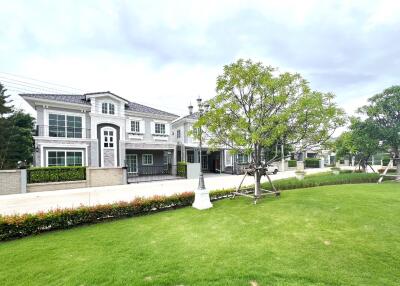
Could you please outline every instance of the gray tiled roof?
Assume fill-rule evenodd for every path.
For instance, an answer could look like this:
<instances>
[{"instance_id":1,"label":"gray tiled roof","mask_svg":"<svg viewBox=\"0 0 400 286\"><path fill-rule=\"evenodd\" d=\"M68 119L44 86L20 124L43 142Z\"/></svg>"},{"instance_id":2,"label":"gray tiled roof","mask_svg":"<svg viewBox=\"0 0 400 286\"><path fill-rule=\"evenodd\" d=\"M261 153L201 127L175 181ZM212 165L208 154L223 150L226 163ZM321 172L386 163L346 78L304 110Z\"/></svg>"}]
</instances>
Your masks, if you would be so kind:
<instances>
[{"instance_id":1,"label":"gray tiled roof","mask_svg":"<svg viewBox=\"0 0 400 286\"><path fill-rule=\"evenodd\" d=\"M81 104L90 105L90 102L86 101L86 99L85 95L73 94L33 94L23 93L25 94L20 94L20 96L25 97L37 98L38 99L52 100L70 103Z\"/></svg>"},{"instance_id":2,"label":"gray tiled roof","mask_svg":"<svg viewBox=\"0 0 400 286\"><path fill-rule=\"evenodd\" d=\"M178 117L177 115L163 111L147 106L140 104L132 102L128 102L128 108L126 109L133 111L144 113L149 113L153 114L171 116Z\"/></svg>"},{"instance_id":3,"label":"gray tiled roof","mask_svg":"<svg viewBox=\"0 0 400 286\"><path fill-rule=\"evenodd\" d=\"M31 94L26 93L22 94L19 94L23 97L28 97L40 99L60 101L62 102L79 104L90 105L90 102L86 100L86 96L77 94ZM128 102L126 106L126 110L128 110L136 112L153 114L160 115L178 117L177 115L147 106L140 104L132 102Z\"/></svg>"}]
</instances>

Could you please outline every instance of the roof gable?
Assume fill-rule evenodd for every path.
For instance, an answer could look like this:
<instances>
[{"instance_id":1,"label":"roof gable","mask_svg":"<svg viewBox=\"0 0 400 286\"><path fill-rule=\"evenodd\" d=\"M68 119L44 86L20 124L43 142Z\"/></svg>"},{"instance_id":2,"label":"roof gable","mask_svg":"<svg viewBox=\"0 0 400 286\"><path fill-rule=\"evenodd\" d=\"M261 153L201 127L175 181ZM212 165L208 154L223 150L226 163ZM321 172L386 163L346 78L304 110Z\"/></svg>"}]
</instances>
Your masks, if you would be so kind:
<instances>
[{"instance_id":1,"label":"roof gable","mask_svg":"<svg viewBox=\"0 0 400 286\"><path fill-rule=\"evenodd\" d=\"M121 101L127 104L129 101L115 94L110 92L111 91L107 91L103 92L98 92L88 93L84 94L84 95L87 100L91 98L102 97L110 97L116 100Z\"/></svg>"}]
</instances>

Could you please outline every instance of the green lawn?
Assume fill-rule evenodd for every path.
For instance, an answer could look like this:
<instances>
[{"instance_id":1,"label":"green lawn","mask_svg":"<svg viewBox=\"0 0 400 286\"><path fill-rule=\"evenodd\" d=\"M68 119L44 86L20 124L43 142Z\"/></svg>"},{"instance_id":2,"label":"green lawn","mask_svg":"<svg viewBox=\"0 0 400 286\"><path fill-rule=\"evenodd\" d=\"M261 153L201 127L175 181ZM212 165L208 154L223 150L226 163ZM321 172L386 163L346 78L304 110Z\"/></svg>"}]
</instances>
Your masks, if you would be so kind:
<instances>
[{"instance_id":1,"label":"green lawn","mask_svg":"<svg viewBox=\"0 0 400 286\"><path fill-rule=\"evenodd\" d=\"M13 241L0 243L0 285L223 285L399 285L400 277L400 185L395 183L329 186L283 192L281 199L268 198L253 206L248 198L225 200L214 203L214 208L203 212L187 208L150 215L49 233Z\"/></svg>"}]
</instances>

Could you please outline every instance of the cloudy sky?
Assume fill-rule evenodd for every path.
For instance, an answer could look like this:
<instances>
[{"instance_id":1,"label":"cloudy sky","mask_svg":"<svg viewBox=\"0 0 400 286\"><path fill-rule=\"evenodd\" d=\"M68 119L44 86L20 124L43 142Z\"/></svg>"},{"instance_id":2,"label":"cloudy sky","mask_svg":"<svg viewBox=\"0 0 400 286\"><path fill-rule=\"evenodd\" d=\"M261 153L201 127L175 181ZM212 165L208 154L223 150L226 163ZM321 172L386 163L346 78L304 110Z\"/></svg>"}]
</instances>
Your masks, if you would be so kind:
<instances>
[{"instance_id":1,"label":"cloudy sky","mask_svg":"<svg viewBox=\"0 0 400 286\"><path fill-rule=\"evenodd\" d=\"M400 83L400 1L177 1L5 1L0 0L0 80L15 94L19 91L47 91L51 88L63 91L89 92L109 90L132 101L145 104L182 115L186 112L186 106L200 95L204 98L211 98L215 93L215 81L223 66L241 58L248 58L278 67L282 71L297 71L310 81L312 88L335 93L339 104L350 112L365 102L366 98L389 86ZM15 97L17 106L28 108ZM60 84L51 87L44 82Z\"/></svg>"}]
</instances>

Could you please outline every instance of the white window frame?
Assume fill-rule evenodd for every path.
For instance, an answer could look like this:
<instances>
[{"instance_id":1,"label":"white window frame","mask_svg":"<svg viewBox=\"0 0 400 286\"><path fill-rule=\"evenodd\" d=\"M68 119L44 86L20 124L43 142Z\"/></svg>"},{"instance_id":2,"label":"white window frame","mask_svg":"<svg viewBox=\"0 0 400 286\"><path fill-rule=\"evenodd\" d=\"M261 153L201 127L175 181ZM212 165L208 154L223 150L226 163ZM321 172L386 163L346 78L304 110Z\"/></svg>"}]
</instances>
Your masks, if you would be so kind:
<instances>
[{"instance_id":1,"label":"white window frame","mask_svg":"<svg viewBox=\"0 0 400 286\"><path fill-rule=\"evenodd\" d=\"M127 161L132 160L128 158L131 157L133 158L131 159L136 158L134 159L136 162L136 170L134 170L131 172L129 172L129 166L128 169L128 173L131 174L137 174L138 172L139 167L138 164L139 166L138 158L137 154L126 154L127 160Z\"/></svg>"},{"instance_id":2,"label":"white window frame","mask_svg":"<svg viewBox=\"0 0 400 286\"><path fill-rule=\"evenodd\" d=\"M102 147L105 149L112 149L116 148L116 130L114 129L103 129L102 132ZM106 143L106 139L107 137L107 142L108 146L107 147L103 145ZM109 132L113 132L113 135L110 135ZM104 132L108 132L107 136L106 134L105 136ZM110 143L114 144L112 145L114 146L110 147ZM109 139L113 138L112 139L112 140Z\"/></svg>"},{"instance_id":3,"label":"white window frame","mask_svg":"<svg viewBox=\"0 0 400 286\"><path fill-rule=\"evenodd\" d=\"M229 150L225 150L225 166L232 166L233 164L233 156L234 155L230 154Z\"/></svg>"},{"instance_id":4,"label":"white window frame","mask_svg":"<svg viewBox=\"0 0 400 286\"><path fill-rule=\"evenodd\" d=\"M181 137L181 130L179 129L177 129L176 134L177 139L180 139Z\"/></svg>"},{"instance_id":5,"label":"white window frame","mask_svg":"<svg viewBox=\"0 0 400 286\"><path fill-rule=\"evenodd\" d=\"M156 135L166 135L166 124L164 123L159 122L155 122L154 127L154 131ZM159 125L160 129L158 133L157 131L157 125ZM164 126L164 130L163 131L165 132L161 132L162 131L161 125L162 126Z\"/></svg>"},{"instance_id":6,"label":"white window frame","mask_svg":"<svg viewBox=\"0 0 400 286\"><path fill-rule=\"evenodd\" d=\"M238 154L237 155L237 163L240 164L244 164L249 163L249 156L248 154L240 153ZM242 160L239 160L239 156L242 156ZM246 158L245 155L246 157L247 155L247 160L243 160Z\"/></svg>"},{"instance_id":7,"label":"white window frame","mask_svg":"<svg viewBox=\"0 0 400 286\"><path fill-rule=\"evenodd\" d=\"M77 139L86 139L86 126L85 115L78 113L66 112L49 110L44 114L45 121L45 125L47 125L46 136L50 138L50 115L63 115L65 119L65 135L64 137L58 136L60 137L55 137L51 136L51 138L56 138ZM80 117L81 119L81 137L67 137L67 132L68 128L67 117L69 116Z\"/></svg>"},{"instance_id":8,"label":"white window frame","mask_svg":"<svg viewBox=\"0 0 400 286\"><path fill-rule=\"evenodd\" d=\"M131 124L130 128L131 132L139 134L141 133L140 126L141 125L139 120L131 120L130 123Z\"/></svg>"},{"instance_id":9,"label":"white window frame","mask_svg":"<svg viewBox=\"0 0 400 286\"><path fill-rule=\"evenodd\" d=\"M113 115L115 115L115 104L113 103L108 103L108 114Z\"/></svg>"},{"instance_id":10,"label":"white window frame","mask_svg":"<svg viewBox=\"0 0 400 286\"><path fill-rule=\"evenodd\" d=\"M115 104L112 102L102 102L101 105L101 113L104 114L115 115Z\"/></svg>"},{"instance_id":11,"label":"white window frame","mask_svg":"<svg viewBox=\"0 0 400 286\"><path fill-rule=\"evenodd\" d=\"M67 152L78 152L82 154L81 158L82 158L81 166L85 166L85 160L83 152L84 152L83 150L67 149L47 149L46 152L46 167L48 167L49 156L49 152L64 152L65 157L64 166L68 166L67 163Z\"/></svg>"},{"instance_id":12,"label":"white window frame","mask_svg":"<svg viewBox=\"0 0 400 286\"><path fill-rule=\"evenodd\" d=\"M142 154L142 165L145 166L150 166L154 164L154 161L153 154ZM146 156L150 156L151 160L151 163L147 163L145 159Z\"/></svg>"}]
</instances>

